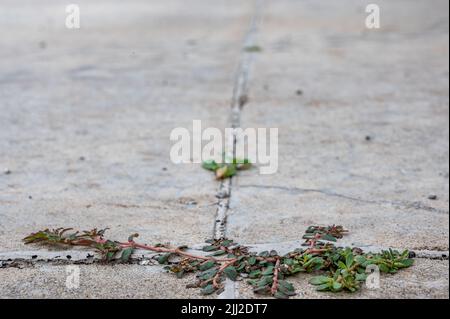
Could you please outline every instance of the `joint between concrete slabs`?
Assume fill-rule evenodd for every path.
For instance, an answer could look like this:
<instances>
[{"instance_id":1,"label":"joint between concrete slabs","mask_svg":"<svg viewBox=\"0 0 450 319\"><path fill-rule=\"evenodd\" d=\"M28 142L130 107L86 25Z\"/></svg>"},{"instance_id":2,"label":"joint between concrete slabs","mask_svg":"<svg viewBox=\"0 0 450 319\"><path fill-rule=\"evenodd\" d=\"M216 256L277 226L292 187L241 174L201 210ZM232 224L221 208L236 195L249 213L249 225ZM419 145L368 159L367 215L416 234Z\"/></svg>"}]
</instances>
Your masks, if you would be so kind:
<instances>
[{"instance_id":1,"label":"joint between concrete slabs","mask_svg":"<svg viewBox=\"0 0 450 319\"><path fill-rule=\"evenodd\" d=\"M240 127L241 112L248 100L248 82L250 70L254 57L254 53L245 51L245 47L255 45L256 41L256 37L261 21L263 4L264 0L257 0L249 29L246 33L241 60L237 69L236 75L233 87L233 94L231 104L230 125L235 129ZM227 214L231 195L232 183L232 178L221 182L216 197L219 198L214 226L214 239L220 239L226 237L226 232ZM227 137L228 144L233 146L231 154L225 154L234 159L237 141L236 134L234 131Z\"/></svg>"}]
</instances>

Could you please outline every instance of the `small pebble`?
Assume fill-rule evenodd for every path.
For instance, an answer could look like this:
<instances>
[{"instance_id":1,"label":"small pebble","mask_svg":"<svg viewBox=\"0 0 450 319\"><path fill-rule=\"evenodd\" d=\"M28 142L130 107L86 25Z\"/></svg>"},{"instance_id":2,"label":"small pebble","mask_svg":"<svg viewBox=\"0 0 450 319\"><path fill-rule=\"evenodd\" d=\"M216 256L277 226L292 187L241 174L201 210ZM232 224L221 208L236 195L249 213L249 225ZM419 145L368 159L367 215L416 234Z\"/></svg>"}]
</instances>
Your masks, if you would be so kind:
<instances>
[{"instance_id":1,"label":"small pebble","mask_svg":"<svg viewBox=\"0 0 450 319\"><path fill-rule=\"evenodd\" d=\"M427 197L429 198L427 199L432 200L437 200L437 195L431 195Z\"/></svg>"},{"instance_id":2,"label":"small pebble","mask_svg":"<svg viewBox=\"0 0 450 319\"><path fill-rule=\"evenodd\" d=\"M84 156L80 156L79 159L80 161L84 161L85 159L85 157Z\"/></svg>"},{"instance_id":3,"label":"small pebble","mask_svg":"<svg viewBox=\"0 0 450 319\"><path fill-rule=\"evenodd\" d=\"M372 139L373 138L369 135L368 134L365 138L366 141L371 141Z\"/></svg>"},{"instance_id":4,"label":"small pebble","mask_svg":"<svg viewBox=\"0 0 450 319\"><path fill-rule=\"evenodd\" d=\"M302 90L298 90L297 89L296 94L299 96L303 95L303 91Z\"/></svg>"},{"instance_id":5,"label":"small pebble","mask_svg":"<svg viewBox=\"0 0 450 319\"><path fill-rule=\"evenodd\" d=\"M30 195L30 196L27 197L30 199L34 198Z\"/></svg>"},{"instance_id":6,"label":"small pebble","mask_svg":"<svg viewBox=\"0 0 450 319\"><path fill-rule=\"evenodd\" d=\"M8 169L5 169L4 174L6 175L10 175L11 173L12 172Z\"/></svg>"}]
</instances>

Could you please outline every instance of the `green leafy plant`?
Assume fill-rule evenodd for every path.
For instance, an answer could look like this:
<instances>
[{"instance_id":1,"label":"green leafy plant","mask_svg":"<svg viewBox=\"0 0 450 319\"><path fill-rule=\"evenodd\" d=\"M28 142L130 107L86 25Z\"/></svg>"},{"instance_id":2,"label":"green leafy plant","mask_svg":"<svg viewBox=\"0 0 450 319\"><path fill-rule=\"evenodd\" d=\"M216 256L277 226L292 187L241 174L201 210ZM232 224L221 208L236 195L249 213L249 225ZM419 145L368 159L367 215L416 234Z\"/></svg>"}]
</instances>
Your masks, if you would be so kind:
<instances>
[{"instance_id":1,"label":"green leafy plant","mask_svg":"<svg viewBox=\"0 0 450 319\"><path fill-rule=\"evenodd\" d=\"M250 53L258 53L263 51L263 50L260 46L254 45L250 46L248 46L244 48L244 51Z\"/></svg>"},{"instance_id":2,"label":"green leafy plant","mask_svg":"<svg viewBox=\"0 0 450 319\"><path fill-rule=\"evenodd\" d=\"M186 246L174 248L158 244L154 246L136 243L137 234L130 235L127 242L112 241L104 238L106 229L76 232L69 228L39 231L24 238L26 244L37 243L51 245L85 246L97 250L107 262L120 258L122 262L129 262L132 254L137 249L149 250L158 253L158 261L168 271L180 278L189 273L195 273L196 280L187 288L197 288L205 295L223 292L225 278L233 281L243 278L253 287L254 293L272 296L283 299L296 295L293 284L287 281L287 278L299 273L311 273L320 272L320 275L312 278L309 283L316 286L318 291L342 292L356 292L366 280L366 268L370 265L377 265L382 273L393 273L413 265L413 260L409 258L409 251L400 252L392 250L384 251L380 253L364 253L358 248L342 248L334 246L334 242L343 237L348 232L341 226L332 225L327 227L317 226L310 226L303 237L305 241L302 247L281 256L275 251L251 252L248 247L240 245L229 239L209 240L203 248L203 254L191 254Z\"/></svg>"},{"instance_id":3,"label":"green leafy plant","mask_svg":"<svg viewBox=\"0 0 450 319\"><path fill-rule=\"evenodd\" d=\"M214 160L207 160L202 163L202 168L215 172L216 178L219 179L224 179L229 178L236 175L239 170L245 170L251 168L252 164L248 159L239 160L241 159L232 158L234 159L224 161L226 163L218 163Z\"/></svg>"}]
</instances>

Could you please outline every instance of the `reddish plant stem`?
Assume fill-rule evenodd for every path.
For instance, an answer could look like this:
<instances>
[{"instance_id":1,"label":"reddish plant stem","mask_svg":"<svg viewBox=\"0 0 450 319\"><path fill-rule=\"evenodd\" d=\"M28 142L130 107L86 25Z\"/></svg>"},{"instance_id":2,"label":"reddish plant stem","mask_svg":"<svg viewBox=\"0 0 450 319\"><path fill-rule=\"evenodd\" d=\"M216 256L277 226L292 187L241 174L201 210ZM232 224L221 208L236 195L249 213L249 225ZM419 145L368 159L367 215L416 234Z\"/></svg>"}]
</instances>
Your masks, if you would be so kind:
<instances>
[{"instance_id":1,"label":"reddish plant stem","mask_svg":"<svg viewBox=\"0 0 450 319\"><path fill-rule=\"evenodd\" d=\"M271 294L274 295L277 293L278 289L279 279L278 279L280 267L280 260L278 257L277 259L274 270L273 283L271 289Z\"/></svg>"},{"instance_id":2,"label":"reddish plant stem","mask_svg":"<svg viewBox=\"0 0 450 319\"><path fill-rule=\"evenodd\" d=\"M188 253L180 249L176 248L156 247L143 244L139 244L135 242L130 242L126 243L120 243L121 248L128 248L130 247L157 252L164 253L171 253L190 258L195 259L197 259L207 261L213 261L221 263L222 262L228 262L236 259L229 258L219 259L213 257L199 256Z\"/></svg>"},{"instance_id":3,"label":"reddish plant stem","mask_svg":"<svg viewBox=\"0 0 450 319\"><path fill-rule=\"evenodd\" d=\"M219 280L224 270L228 267L234 264L237 260L238 259L233 259L223 264L219 269L216 275L214 276L213 281L213 285L216 289L220 289L221 287Z\"/></svg>"},{"instance_id":4,"label":"reddish plant stem","mask_svg":"<svg viewBox=\"0 0 450 319\"><path fill-rule=\"evenodd\" d=\"M326 249L308 249L307 248L306 253L311 254L318 254L329 251Z\"/></svg>"}]
</instances>

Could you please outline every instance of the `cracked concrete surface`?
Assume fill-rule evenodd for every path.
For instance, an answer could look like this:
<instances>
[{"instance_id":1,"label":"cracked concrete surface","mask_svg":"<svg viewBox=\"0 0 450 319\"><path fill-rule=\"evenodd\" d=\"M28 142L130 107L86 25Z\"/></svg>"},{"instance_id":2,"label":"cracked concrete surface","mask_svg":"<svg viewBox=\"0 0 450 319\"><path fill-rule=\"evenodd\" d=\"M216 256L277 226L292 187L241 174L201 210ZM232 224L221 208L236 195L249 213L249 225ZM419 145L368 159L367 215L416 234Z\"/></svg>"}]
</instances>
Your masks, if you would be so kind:
<instances>
[{"instance_id":1,"label":"cracked concrete surface","mask_svg":"<svg viewBox=\"0 0 450 319\"><path fill-rule=\"evenodd\" d=\"M308 275L293 279L301 298L448 298L448 260L432 259L442 253L448 257L449 227L449 174L448 1L436 0L431 7L427 0L380 0L383 26L378 30L365 29L365 2L355 0L331 1L282 0L260 2L261 18L257 28L250 22L258 16L258 1L217 0L169 1L78 1L82 11L82 29L70 31L64 28L65 10L58 0L41 1L36 15L34 2L23 0L1 0L0 21L0 167L5 171L0 176L0 260L32 258L27 268L0 268L0 298L200 298L198 291L183 288L192 278L178 280L167 274L158 266L142 265L138 255L135 264L106 266L95 264L81 265L81 287L77 290L67 290L65 265L33 260L58 255L70 264L92 252L79 251L43 252L40 247L24 246L20 240L27 234L40 228L66 226L79 228L110 227L109 237L124 240L130 233L139 232L141 241L196 245L209 237L225 235L244 243L281 249L296 242L308 225L339 223L351 230L345 243L367 247L390 247L423 251L415 266L392 276L384 276L380 290L363 289L356 294L318 294L307 283ZM202 119L202 127L279 127L279 171L276 175L261 176L257 169L241 172L238 177L221 185L197 165L174 165L169 161L170 133L174 127L191 127L193 119ZM222 298L255 298L240 281L228 287ZM263 51L250 53L241 49L250 43L261 47ZM231 197L216 198L225 190Z\"/></svg>"}]
</instances>

